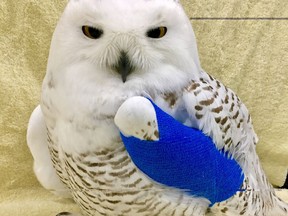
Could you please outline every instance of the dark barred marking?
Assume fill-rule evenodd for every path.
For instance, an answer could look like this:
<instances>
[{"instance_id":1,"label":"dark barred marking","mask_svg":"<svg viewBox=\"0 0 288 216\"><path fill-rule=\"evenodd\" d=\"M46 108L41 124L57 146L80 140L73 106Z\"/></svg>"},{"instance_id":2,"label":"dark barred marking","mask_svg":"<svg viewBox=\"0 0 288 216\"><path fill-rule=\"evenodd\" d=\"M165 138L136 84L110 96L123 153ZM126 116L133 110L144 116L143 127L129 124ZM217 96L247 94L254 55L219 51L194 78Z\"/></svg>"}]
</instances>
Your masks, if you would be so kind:
<instances>
[{"instance_id":1,"label":"dark barred marking","mask_svg":"<svg viewBox=\"0 0 288 216\"><path fill-rule=\"evenodd\" d=\"M223 106L218 106L220 107L213 108L211 111L216 113L220 113L223 109Z\"/></svg>"},{"instance_id":2,"label":"dark barred marking","mask_svg":"<svg viewBox=\"0 0 288 216\"><path fill-rule=\"evenodd\" d=\"M150 209L149 207L150 212L152 209L154 213L154 211L155 211L157 207L161 204L160 200L159 202L154 203L153 207L152 205Z\"/></svg>"},{"instance_id":3,"label":"dark barred marking","mask_svg":"<svg viewBox=\"0 0 288 216\"><path fill-rule=\"evenodd\" d=\"M239 109L233 117L233 119L236 119L237 118L239 114Z\"/></svg>"},{"instance_id":4,"label":"dark barred marking","mask_svg":"<svg viewBox=\"0 0 288 216\"><path fill-rule=\"evenodd\" d=\"M89 193L88 194L88 190L82 192L86 195L84 196L86 196L93 199L93 200L97 198L98 197L96 197L93 195ZM97 204L97 203L96 202L96 204ZM100 204L100 203L99 202L99 204Z\"/></svg>"},{"instance_id":5,"label":"dark barred marking","mask_svg":"<svg viewBox=\"0 0 288 216\"><path fill-rule=\"evenodd\" d=\"M128 172L128 169L123 169L125 170L122 170L118 172L112 172L108 174L113 177L117 177L122 176Z\"/></svg>"},{"instance_id":6,"label":"dark barred marking","mask_svg":"<svg viewBox=\"0 0 288 216\"><path fill-rule=\"evenodd\" d=\"M118 196L133 195L135 195L141 192L142 191L134 190L136 191L127 190L129 191L115 192L108 192L104 194L109 197Z\"/></svg>"},{"instance_id":7,"label":"dark barred marking","mask_svg":"<svg viewBox=\"0 0 288 216\"><path fill-rule=\"evenodd\" d=\"M108 203L115 204L121 203L121 200L106 200Z\"/></svg>"},{"instance_id":8,"label":"dark barred marking","mask_svg":"<svg viewBox=\"0 0 288 216\"><path fill-rule=\"evenodd\" d=\"M204 87L201 89L212 92L213 91L213 87L211 86L207 86L205 87Z\"/></svg>"},{"instance_id":9,"label":"dark barred marking","mask_svg":"<svg viewBox=\"0 0 288 216\"><path fill-rule=\"evenodd\" d=\"M227 95L226 94L225 101L224 100L225 104L228 104L229 102L229 96Z\"/></svg>"},{"instance_id":10,"label":"dark barred marking","mask_svg":"<svg viewBox=\"0 0 288 216\"><path fill-rule=\"evenodd\" d=\"M168 103L171 108L174 107L174 106L176 103L178 99L178 97L173 93L166 93L165 92L164 97L163 99Z\"/></svg>"},{"instance_id":11,"label":"dark barred marking","mask_svg":"<svg viewBox=\"0 0 288 216\"><path fill-rule=\"evenodd\" d=\"M209 73L208 75L211 81L214 81L214 79Z\"/></svg>"},{"instance_id":12,"label":"dark barred marking","mask_svg":"<svg viewBox=\"0 0 288 216\"><path fill-rule=\"evenodd\" d=\"M94 208L93 210L93 214L94 215L98 215L99 214L103 216L107 216L107 214L99 211L100 210L98 210ZM92 209L87 209L88 211L88 215L91 215L89 210L90 210ZM94 213L98 213L96 214L94 214ZM101 207L103 207L102 205ZM86 206L86 208L87 208L87 207Z\"/></svg>"},{"instance_id":13,"label":"dark barred marking","mask_svg":"<svg viewBox=\"0 0 288 216\"><path fill-rule=\"evenodd\" d=\"M132 175L137 171L135 167L133 170L132 170L128 173L121 176L119 177L122 178L128 178L132 176L130 175Z\"/></svg>"},{"instance_id":14,"label":"dark barred marking","mask_svg":"<svg viewBox=\"0 0 288 216\"><path fill-rule=\"evenodd\" d=\"M146 201L139 202L133 201L129 202L125 202L125 204L130 205L141 205L139 206L145 205L150 201L154 199L154 197L152 197L145 200Z\"/></svg>"},{"instance_id":15,"label":"dark barred marking","mask_svg":"<svg viewBox=\"0 0 288 216\"><path fill-rule=\"evenodd\" d=\"M86 212L87 215L91 214L90 213L89 208L80 203L80 207L82 211ZM95 211L96 211L96 210L95 209Z\"/></svg>"},{"instance_id":16,"label":"dark barred marking","mask_svg":"<svg viewBox=\"0 0 288 216\"><path fill-rule=\"evenodd\" d=\"M228 118L227 116L221 120L221 125L223 125L227 122Z\"/></svg>"},{"instance_id":17,"label":"dark barred marking","mask_svg":"<svg viewBox=\"0 0 288 216\"><path fill-rule=\"evenodd\" d=\"M111 208L105 205L102 205L100 206L106 210L110 210L108 211L114 212L116 210L113 208ZM106 215L106 214L105 213L105 215Z\"/></svg>"},{"instance_id":18,"label":"dark barred marking","mask_svg":"<svg viewBox=\"0 0 288 216\"><path fill-rule=\"evenodd\" d=\"M90 186L93 186L82 177L81 180L88 189L90 188L90 189L94 188Z\"/></svg>"},{"instance_id":19,"label":"dark barred marking","mask_svg":"<svg viewBox=\"0 0 288 216\"><path fill-rule=\"evenodd\" d=\"M153 188L154 185L152 183L141 187L142 190L145 190Z\"/></svg>"},{"instance_id":20,"label":"dark barred marking","mask_svg":"<svg viewBox=\"0 0 288 216\"><path fill-rule=\"evenodd\" d=\"M47 134L47 142L51 144L52 146L53 142L50 136Z\"/></svg>"},{"instance_id":21,"label":"dark barred marking","mask_svg":"<svg viewBox=\"0 0 288 216\"><path fill-rule=\"evenodd\" d=\"M140 178L138 179L134 182L129 184L125 184L122 186L126 187L131 188L138 186L137 185L144 179Z\"/></svg>"},{"instance_id":22,"label":"dark barred marking","mask_svg":"<svg viewBox=\"0 0 288 216\"><path fill-rule=\"evenodd\" d=\"M192 83L191 85L186 88L188 92L189 92L196 90L199 86L200 88L200 84L198 83Z\"/></svg>"},{"instance_id":23,"label":"dark barred marking","mask_svg":"<svg viewBox=\"0 0 288 216\"><path fill-rule=\"evenodd\" d=\"M53 152L56 152L54 153L58 155L59 153L59 151L52 146L51 149Z\"/></svg>"},{"instance_id":24,"label":"dark barred marking","mask_svg":"<svg viewBox=\"0 0 288 216\"><path fill-rule=\"evenodd\" d=\"M226 146L227 144L232 142L231 136L230 138L225 141Z\"/></svg>"},{"instance_id":25,"label":"dark barred marking","mask_svg":"<svg viewBox=\"0 0 288 216\"><path fill-rule=\"evenodd\" d=\"M83 163L89 167L103 167L107 165L106 163L100 162L92 162L92 163L88 161L83 161Z\"/></svg>"},{"instance_id":26,"label":"dark barred marking","mask_svg":"<svg viewBox=\"0 0 288 216\"><path fill-rule=\"evenodd\" d=\"M175 216L176 212L176 208L177 209L176 207L171 214L171 216Z\"/></svg>"},{"instance_id":27,"label":"dark barred marking","mask_svg":"<svg viewBox=\"0 0 288 216\"><path fill-rule=\"evenodd\" d=\"M88 175L92 177L99 176L106 174L106 173L105 169L104 171L96 171L98 172L94 171L90 171L89 170Z\"/></svg>"},{"instance_id":28,"label":"dark barred marking","mask_svg":"<svg viewBox=\"0 0 288 216\"><path fill-rule=\"evenodd\" d=\"M72 155L67 153L66 151L65 153L64 153L66 157L70 159L71 157L72 159Z\"/></svg>"},{"instance_id":29,"label":"dark barred marking","mask_svg":"<svg viewBox=\"0 0 288 216\"><path fill-rule=\"evenodd\" d=\"M67 182L69 180L66 178L58 175L61 181L63 182ZM61 174L62 174L62 173L61 172Z\"/></svg>"},{"instance_id":30,"label":"dark barred marking","mask_svg":"<svg viewBox=\"0 0 288 216\"><path fill-rule=\"evenodd\" d=\"M241 143L242 142L238 142L235 147L237 148Z\"/></svg>"},{"instance_id":31,"label":"dark barred marking","mask_svg":"<svg viewBox=\"0 0 288 216\"><path fill-rule=\"evenodd\" d=\"M148 203L147 206L146 204L144 208L140 208L137 212L138 213L145 212L152 206L153 202Z\"/></svg>"},{"instance_id":32,"label":"dark barred marking","mask_svg":"<svg viewBox=\"0 0 288 216\"><path fill-rule=\"evenodd\" d=\"M55 168L56 168L57 170L56 165L58 165L59 161L58 160L56 161L55 157L51 157L51 160Z\"/></svg>"},{"instance_id":33,"label":"dark barred marking","mask_svg":"<svg viewBox=\"0 0 288 216\"><path fill-rule=\"evenodd\" d=\"M114 209L104 205L102 204L107 201L108 203L108 200L101 200L99 197L99 201L101 202L96 202L93 200L89 199L89 201L95 205L96 205L106 210L112 211L113 213ZM91 207L89 204L88 206L91 208ZM120 200L119 202L121 202Z\"/></svg>"},{"instance_id":34,"label":"dark barred marking","mask_svg":"<svg viewBox=\"0 0 288 216\"><path fill-rule=\"evenodd\" d=\"M69 184L69 185L74 191L76 190L77 192L77 190L81 191L84 190L83 186L78 184L78 183L75 179L70 177L69 180L72 184ZM66 170L66 172L67 172L69 176L73 176L73 173L69 172L69 170Z\"/></svg>"},{"instance_id":35,"label":"dark barred marking","mask_svg":"<svg viewBox=\"0 0 288 216\"><path fill-rule=\"evenodd\" d=\"M221 117L216 117L215 119L216 123L219 123L221 121Z\"/></svg>"},{"instance_id":36,"label":"dark barred marking","mask_svg":"<svg viewBox=\"0 0 288 216\"><path fill-rule=\"evenodd\" d=\"M199 111L203 110L203 107L202 107L198 105L196 105L195 108L198 112Z\"/></svg>"},{"instance_id":37,"label":"dark barred marking","mask_svg":"<svg viewBox=\"0 0 288 216\"><path fill-rule=\"evenodd\" d=\"M197 119L200 119L204 116L202 114L196 113L195 115Z\"/></svg>"},{"instance_id":38,"label":"dark barred marking","mask_svg":"<svg viewBox=\"0 0 288 216\"><path fill-rule=\"evenodd\" d=\"M214 98L211 98L206 100L200 101L200 105L208 106L212 104L214 102Z\"/></svg>"},{"instance_id":39,"label":"dark barred marking","mask_svg":"<svg viewBox=\"0 0 288 216\"><path fill-rule=\"evenodd\" d=\"M111 184L111 186L114 181L115 180L111 179L104 178L104 179L108 186L109 185Z\"/></svg>"},{"instance_id":40,"label":"dark barred marking","mask_svg":"<svg viewBox=\"0 0 288 216\"><path fill-rule=\"evenodd\" d=\"M149 141L153 141L152 137L150 135L149 137L147 133L145 133L143 137L145 140Z\"/></svg>"},{"instance_id":41,"label":"dark barred marking","mask_svg":"<svg viewBox=\"0 0 288 216\"><path fill-rule=\"evenodd\" d=\"M162 213L164 209L165 210L170 204L171 206L171 202L168 203L158 210L158 212L154 215L160 215L161 211Z\"/></svg>"},{"instance_id":42,"label":"dark barred marking","mask_svg":"<svg viewBox=\"0 0 288 216\"><path fill-rule=\"evenodd\" d=\"M86 187L91 188L89 189L94 188L90 186L93 186L82 177L84 176L82 176L77 172L75 170L69 162L65 161L65 163L72 171L76 176L78 176L79 179L84 183ZM106 184L108 183L104 182L94 179L92 180L96 183L97 183L102 186L104 185L108 185ZM90 173L88 172L87 174L91 177L93 176L89 175Z\"/></svg>"},{"instance_id":43,"label":"dark barred marking","mask_svg":"<svg viewBox=\"0 0 288 216\"><path fill-rule=\"evenodd\" d=\"M155 137L158 138L159 138L159 132L160 131L156 130L154 132Z\"/></svg>"},{"instance_id":44,"label":"dark barred marking","mask_svg":"<svg viewBox=\"0 0 288 216\"><path fill-rule=\"evenodd\" d=\"M79 155L81 158L82 159L87 157L91 154L88 153L82 153Z\"/></svg>"},{"instance_id":45,"label":"dark barred marking","mask_svg":"<svg viewBox=\"0 0 288 216\"><path fill-rule=\"evenodd\" d=\"M246 211L245 207L240 213L240 215L244 215Z\"/></svg>"},{"instance_id":46,"label":"dark barred marking","mask_svg":"<svg viewBox=\"0 0 288 216\"><path fill-rule=\"evenodd\" d=\"M51 150L50 151L51 155L52 153L52 158L58 158L59 157L58 153L56 153L53 149Z\"/></svg>"},{"instance_id":47,"label":"dark barred marking","mask_svg":"<svg viewBox=\"0 0 288 216\"><path fill-rule=\"evenodd\" d=\"M229 111L232 112L234 108L235 104L233 103L232 103L230 108Z\"/></svg>"},{"instance_id":48,"label":"dark barred marking","mask_svg":"<svg viewBox=\"0 0 288 216\"><path fill-rule=\"evenodd\" d=\"M231 125L229 124L228 124L223 131L225 133L230 129Z\"/></svg>"},{"instance_id":49,"label":"dark barred marking","mask_svg":"<svg viewBox=\"0 0 288 216\"><path fill-rule=\"evenodd\" d=\"M124 211L123 209L121 213L125 214L131 212L133 210L130 208L125 210Z\"/></svg>"},{"instance_id":50,"label":"dark barred marking","mask_svg":"<svg viewBox=\"0 0 288 216\"><path fill-rule=\"evenodd\" d=\"M189 206L187 206L183 212L183 215L185 215L185 214L189 208Z\"/></svg>"},{"instance_id":51,"label":"dark barred marking","mask_svg":"<svg viewBox=\"0 0 288 216\"><path fill-rule=\"evenodd\" d=\"M101 161L106 161L111 159L114 158L115 155L112 153L110 154L108 154L104 156L105 155L101 156L98 156L98 159Z\"/></svg>"},{"instance_id":52,"label":"dark barred marking","mask_svg":"<svg viewBox=\"0 0 288 216\"><path fill-rule=\"evenodd\" d=\"M207 82L204 78L200 78L200 81L205 84L207 84Z\"/></svg>"},{"instance_id":53,"label":"dark barred marking","mask_svg":"<svg viewBox=\"0 0 288 216\"><path fill-rule=\"evenodd\" d=\"M67 168L71 168L70 169L73 173L74 174L78 176L78 178L82 179L82 177L73 167L66 159L65 162L64 162L66 166L66 168L69 167ZM68 171L67 169L66 171Z\"/></svg>"},{"instance_id":54,"label":"dark barred marking","mask_svg":"<svg viewBox=\"0 0 288 216\"><path fill-rule=\"evenodd\" d=\"M73 195L77 197L77 198L81 200L81 202L86 204L89 205L88 201L84 200L83 197L82 197L77 193L73 193Z\"/></svg>"},{"instance_id":55,"label":"dark barred marking","mask_svg":"<svg viewBox=\"0 0 288 216\"><path fill-rule=\"evenodd\" d=\"M225 208L221 209L221 212L226 213L228 209L226 206Z\"/></svg>"},{"instance_id":56,"label":"dark barred marking","mask_svg":"<svg viewBox=\"0 0 288 216\"><path fill-rule=\"evenodd\" d=\"M131 161L129 157L128 159L123 162L118 164L111 167L113 170L121 169L126 166L130 164Z\"/></svg>"},{"instance_id":57,"label":"dark barred marking","mask_svg":"<svg viewBox=\"0 0 288 216\"><path fill-rule=\"evenodd\" d=\"M82 168L79 164L75 162L76 165L79 170L86 174L88 173L86 169ZM74 162L74 161L73 160L73 162Z\"/></svg>"},{"instance_id":58,"label":"dark barred marking","mask_svg":"<svg viewBox=\"0 0 288 216\"><path fill-rule=\"evenodd\" d=\"M105 182L98 180L94 179L93 176L89 175L92 179L93 177L93 182L99 184L101 186L107 186L111 185L111 182L105 181Z\"/></svg>"},{"instance_id":59,"label":"dark barred marking","mask_svg":"<svg viewBox=\"0 0 288 216\"><path fill-rule=\"evenodd\" d=\"M200 90L198 90L192 93L196 96L198 95L203 91Z\"/></svg>"},{"instance_id":60,"label":"dark barred marking","mask_svg":"<svg viewBox=\"0 0 288 216\"><path fill-rule=\"evenodd\" d=\"M104 149L98 152L94 152L93 154L97 156L103 156L104 155L105 156L113 150L108 149Z\"/></svg>"},{"instance_id":61,"label":"dark barred marking","mask_svg":"<svg viewBox=\"0 0 288 216\"><path fill-rule=\"evenodd\" d=\"M125 156L115 161L110 161L109 164L113 165L111 166L116 166L124 162L130 158L126 155Z\"/></svg>"}]
</instances>

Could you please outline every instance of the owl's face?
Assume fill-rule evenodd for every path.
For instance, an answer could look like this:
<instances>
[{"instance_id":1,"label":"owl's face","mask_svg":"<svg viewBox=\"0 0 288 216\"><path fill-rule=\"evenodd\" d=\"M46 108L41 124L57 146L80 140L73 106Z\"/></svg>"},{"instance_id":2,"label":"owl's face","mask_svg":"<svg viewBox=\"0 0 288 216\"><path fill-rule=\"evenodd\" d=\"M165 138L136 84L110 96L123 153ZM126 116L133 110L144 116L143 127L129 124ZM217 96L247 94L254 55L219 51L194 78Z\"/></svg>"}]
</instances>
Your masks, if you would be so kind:
<instances>
[{"instance_id":1,"label":"owl's face","mask_svg":"<svg viewBox=\"0 0 288 216\"><path fill-rule=\"evenodd\" d=\"M132 88L137 86L143 88L157 88L161 91L163 90L181 88L183 84L192 78L197 77L200 69L196 44L194 34L190 23L179 3L173 0L70 0L60 21L55 31L50 51L49 64L53 71L65 71L66 67L78 68L81 74L85 69L91 79L95 79L98 85L110 82L128 88Z\"/></svg>"}]
</instances>

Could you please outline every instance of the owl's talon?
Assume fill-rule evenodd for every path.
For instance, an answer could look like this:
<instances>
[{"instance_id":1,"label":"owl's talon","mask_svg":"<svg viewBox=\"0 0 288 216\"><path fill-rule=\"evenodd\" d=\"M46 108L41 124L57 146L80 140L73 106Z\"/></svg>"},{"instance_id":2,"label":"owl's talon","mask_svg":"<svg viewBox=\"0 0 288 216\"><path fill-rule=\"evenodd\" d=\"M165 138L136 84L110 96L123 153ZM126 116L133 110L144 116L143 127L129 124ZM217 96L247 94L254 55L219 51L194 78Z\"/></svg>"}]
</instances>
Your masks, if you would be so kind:
<instances>
[{"instance_id":1,"label":"owl's talon","mask_svg":"<svg viewBox=\"0 0 288 216\"><path fill-rule=\"evenodd\" d=\"M69 212L62 212L60 213L59 213L55 216L73 216L73 214Z\"/></svg>"}]
</instances>

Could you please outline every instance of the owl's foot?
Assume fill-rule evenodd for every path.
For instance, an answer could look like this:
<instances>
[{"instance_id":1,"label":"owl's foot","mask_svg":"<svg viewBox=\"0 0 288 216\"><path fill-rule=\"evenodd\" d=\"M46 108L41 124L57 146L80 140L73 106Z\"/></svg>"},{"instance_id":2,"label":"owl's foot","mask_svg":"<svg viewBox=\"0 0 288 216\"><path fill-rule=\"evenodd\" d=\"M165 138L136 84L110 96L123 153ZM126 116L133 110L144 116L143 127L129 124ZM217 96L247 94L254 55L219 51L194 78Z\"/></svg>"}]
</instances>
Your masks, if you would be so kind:
<instances>
[{"instance_id":1,"label":"owl's foot","mask_svg":"<svg viewBox=\"0 0 288 216\"><path fill-rule=\"evenodd\" d=\"M82 215L74 213L66 212L62 212L56 215L57 216L80 216Z\"/></svg>"}]
</instances>

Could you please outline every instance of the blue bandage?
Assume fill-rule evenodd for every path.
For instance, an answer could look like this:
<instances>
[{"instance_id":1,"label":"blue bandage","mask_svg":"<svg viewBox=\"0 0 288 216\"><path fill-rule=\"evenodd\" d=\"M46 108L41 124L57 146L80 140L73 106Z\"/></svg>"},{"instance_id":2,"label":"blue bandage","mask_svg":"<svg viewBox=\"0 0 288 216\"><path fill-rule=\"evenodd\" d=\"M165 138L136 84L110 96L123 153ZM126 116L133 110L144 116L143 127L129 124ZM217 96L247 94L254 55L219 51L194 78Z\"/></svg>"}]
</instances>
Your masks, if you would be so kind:
<instances>
[{"instance_id":1,"label":"blue bandage","mask_svg":"<svg viewBox=\"0 0 288 216\"><path fill-rule=\"evenodd\" d=\"M126 137L121 133L122 140L132 160L139 169L152 179L158 183L183 190L194 196L205 197L211 202L211 207L214 203L223 201L229 198L241 189L244 177L241 168L235 160L228 157L226 153L217 149L211 138L205 135L199 130L185 126L160 109L151 100L156 112L160 137L159 141L147 141L132 137Z\"/></svg>"}]
</instances>

